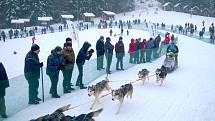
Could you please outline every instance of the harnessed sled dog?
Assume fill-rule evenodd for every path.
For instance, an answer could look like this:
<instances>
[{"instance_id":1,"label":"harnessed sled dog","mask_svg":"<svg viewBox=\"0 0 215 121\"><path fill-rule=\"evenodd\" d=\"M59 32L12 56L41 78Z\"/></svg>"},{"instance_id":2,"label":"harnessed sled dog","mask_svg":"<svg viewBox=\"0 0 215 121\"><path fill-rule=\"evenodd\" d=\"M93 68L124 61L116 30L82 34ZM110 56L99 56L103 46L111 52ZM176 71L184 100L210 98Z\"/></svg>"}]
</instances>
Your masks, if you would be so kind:
<instances>
[{"instance_id":1,"label":"harnessed sled dog","mask_svg":"<svg viewBox=\"0 0 215 121\"><path fill-rule=\"evenodd\" d=\"M138 77L139 79L137 80L142 80L143 83L143 85L147 77L148 81L149 79L149 71L146 69L142 69L142 70L138 72Z\"/></svg>"},{"instance_id":2,"label":"harnessed sled dog","mask_svg":"<svg viewBox=\"0 0 215 121\"><path fill-rule=\"evenodd\" d=\"M116 90L112 90L111 95L112 93L112 100L114 101L115 100L119 100L119 105L118 109L116 113L117 115L120 111L121 107L124 100L124 98L127 94L127 98L129 95L131 100L133 92L133 87L131 83L130 84L126 84L121 86L120 88Z\"/></svg>"},{"instance_id":3,"label":"harnessed sled dog","mask_svg":"<svg viewBox=\"0 0 215 121\"><path fill-rule=\"evenodd\" d=\"M167 70L165 66L163 64L159 70L159 68L155 70L157 71L155 71L156 77L156 81L158 84L160 80L160 83L161 81L160 86L162 86L163 82L165 79L167 75Z\"/></svg>"},{"instance_id":4,"label":"harnessed sled dog","mask_svg":"<svg viewBox=\"0 0 215 121\"><path fill-rule=\"evenodd\" d=\"M91 107L90 106L90 110L91 108L92 110L95 105L97 101L99 104L99 97L101 93L105 90L109 91L111 88L109 86L109 80L106 76L106 79L101 81L102 82L98 82L96 85L88 86L88 96L92 96L92 94L95 98L95 99Z\"/></svg>"},{"instance_id":5,"label":"harnessed sled dog","mask_svg":"<svg viewBox=\"0 0 215 121\"><path fill-rule=\"evenodd\" d=\"M67 115L66 117L63 112L68 110L70 109L70 105L65 105L67 106L64 106L58 109L51 114L50 114L40 117L39 118L30 120L31 121L95 121L94 117L96 117L101 113L103 109L102 108L98 110L85 114L81 114L78 116L72 116L74 117Z\"/></svg>"}]
</instances>

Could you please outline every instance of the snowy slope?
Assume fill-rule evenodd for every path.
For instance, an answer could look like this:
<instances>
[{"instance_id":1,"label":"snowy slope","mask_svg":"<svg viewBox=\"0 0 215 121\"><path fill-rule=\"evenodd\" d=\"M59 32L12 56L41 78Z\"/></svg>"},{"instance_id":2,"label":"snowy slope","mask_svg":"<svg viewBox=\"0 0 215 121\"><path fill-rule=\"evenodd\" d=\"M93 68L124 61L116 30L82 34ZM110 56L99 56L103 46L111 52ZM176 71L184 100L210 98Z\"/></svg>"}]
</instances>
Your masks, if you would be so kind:
<instances>
[{"instance_id":1,"label":"snowy slope","mask_svg":"<svg viewBox=\"0 0 215 121\"><path fill-rule=\"evenodd\" d=\"M118 102L113 102L110 95L104 97L99 105L96 105L96 109L102 107L105 109L97 119L97 121L170 121L214 121L215 117L215 96L214 98L215 90L215 84L214 80L215 66L213 63L215 62L215 56L211 56L211 52L215 51L215 46L200 41L195 39L191 39L185 36L179 36L179 46L180 50L179 59L179 68L175 72L168 75L162 87L155 83L155 77L151 77L144 85L140 82L134 84L134 93L132 99L125 99L121 113L115 116L116 109L117 111ZM51 112L63 105L68 104L72 104L73 106L87 102L93 99L87 96L87 90L78 90L73 93L68 95L64 95L62 98L50 100L42 104L35 106L31 106L13 116L5 121L25 121ZM163 57L152 63L141 64L122 72L117 72L109 76L111 81L126 80L119 83L110 83L112 89L115 89L126 83L125 81L129 82L136 79L138 71L143 68L147 68L151 71L150 75L154 73L154 70L162 64L164 57ZM73 115L89 112L90 103L89 103L66 112L66 114ZM105 75L94 81L97 82L104 79Z\"/></svg>"}]
</instances>

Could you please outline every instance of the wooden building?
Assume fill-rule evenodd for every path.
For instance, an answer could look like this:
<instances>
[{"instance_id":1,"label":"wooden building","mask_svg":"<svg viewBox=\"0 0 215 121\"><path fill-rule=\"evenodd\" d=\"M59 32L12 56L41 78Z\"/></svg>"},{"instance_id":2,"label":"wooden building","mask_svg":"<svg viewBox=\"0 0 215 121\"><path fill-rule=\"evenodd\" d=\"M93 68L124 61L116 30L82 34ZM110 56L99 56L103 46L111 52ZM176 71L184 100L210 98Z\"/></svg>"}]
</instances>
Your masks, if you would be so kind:
<instances>
[{"instance_id":1,"label":"wooden building","mask_svg":"<svg viewBox=\"0 0 215 121\"><path fill-rule=\"evenodd\" d=\"M94 23L95 15L92 13L87 13L87 12L82 15L84 15L83 18L83 22L87 22Z\"/></svg>"},{"instance_id":2,"label":"wooden building","mask_svg":"<svg viewBox=\"0 0 215 121\"><path fill-rule=\"evenodd\" d=\"M163 10L168 11L172 11L174 6L173 5L171 2L168 2L163 5Z\"/></svg>"},{"instance_id":3,"label":"wooden building","mask_svg":"<svg viewBox=\"0 0 215 121\"><path fill-rule=\"evenodd\" d=\"M189 5L185 5L183 8L183 11L186 13L190 13L190 11L191 7Z\"/></svg>"},{"instance_id":4,"label":"wooden building","mask_svg":"<svg viewBox=\"0 0 215 121\"><path fill-rule=\"evenodd\" d=\"M195 6L190 9L190 13L193 15L199 15L201 12L200 8L197 6Z\"/></svg>"},{"instance_id":5,"label":"wooden building","mask_svg":"<svg viewBox=\"0 0 215 121\"><path fill-rule=\"evenodd\" d=\"M48 27L49 26L50 26L53 19L52 17L38 17L39 25Z\"/></svg>"},{"instance_id":6,"label":"wooden building","mask_svg":"<svg viewBox=\"0 0 215 121\"><path fill-rule=\"evenodd\" d=\"M178 3L174 5L174 11L179 12L181 12L183 8L182 4L180 3Z\"/></svg>"},{"instance_id":7,"label":"wooden building","mask_svg":"<svg viewBox=\"0 0 215 121\"><path fill-rule=\"evenodd\" d=\"M205 16L209 16L207 17L211 16L210 10L206 8L202 9L204 10L201 10L201 15Z\"/></svg>"},{"instance_id":8,"label":"wooden building","mask_svg":"<svg viewBox=\"0 0 215 121\"><path fill-rule=\"evenodd\" d=\"M103 20L114 20L116 14L114 12L108 11L102 11L102 16Z\"/></svg>"},{"instance_id":9,"label":"wooden building","mask_svg":"<svg viewBox=\"0 0 215 121\"><path fill-rule=\"evenodd\" d=\"M67 21L72 21L74 17L73 15L61 15L61 21L64 25L64 29L66 27L67 23Z\"/></svg>"},{"instance_id":10,"label":"wooden building","mask_svg":"<svg viewBox=\"0 0 215 121\"><path fill-rule=\"evenodd\" d=\"M13 19L11 20L12 28L17 29L23 29L24 27L24 21L22 20L17 19Z\"/></svg>"}]
</instances>

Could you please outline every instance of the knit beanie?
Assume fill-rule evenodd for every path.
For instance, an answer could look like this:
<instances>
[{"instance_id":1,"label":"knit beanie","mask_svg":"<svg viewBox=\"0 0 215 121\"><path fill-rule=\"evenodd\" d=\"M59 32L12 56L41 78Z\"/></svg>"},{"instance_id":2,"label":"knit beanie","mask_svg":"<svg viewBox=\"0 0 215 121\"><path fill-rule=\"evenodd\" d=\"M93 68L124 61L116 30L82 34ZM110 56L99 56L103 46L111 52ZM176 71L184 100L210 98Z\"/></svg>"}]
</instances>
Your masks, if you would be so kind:
<instances>
[{"instance_id":1,"label":"knit beanie","mask_svg":"<svg viewBox=\"0 0 215 121\"><path fill-rule=\"evenodd\" d=\"M31 47L31 51L36 51L40 49L40 48L37 44L33 44Z\"/></svg>"}]
</instances>

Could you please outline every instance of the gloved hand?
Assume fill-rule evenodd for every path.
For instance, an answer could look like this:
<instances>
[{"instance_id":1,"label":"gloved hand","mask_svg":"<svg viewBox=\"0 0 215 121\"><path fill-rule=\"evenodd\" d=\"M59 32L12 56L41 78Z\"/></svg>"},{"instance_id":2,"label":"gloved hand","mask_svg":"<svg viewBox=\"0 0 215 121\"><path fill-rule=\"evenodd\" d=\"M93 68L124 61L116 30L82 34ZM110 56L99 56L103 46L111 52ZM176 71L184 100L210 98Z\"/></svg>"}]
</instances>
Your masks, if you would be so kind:
<instances>
[{"instance_id":1,"label":"gloved hand","mask_svg":"<svg viewBox=\"0 0 215 121\"><path fill-rule=\"evenodd\" d=\"M94 51L95 50L91 49L90 48L89 53L94 53Z\"/></svg>"},{"instance_id":2,"label":"gloved hand","mask_svg":"<svg viewBox=\"0 0 215 121\"><path fill-rule=\"evenodd\" d=\"M43 62L42 62L39 64L41 68L42 66L43 68Z\"/></svg>"}]
</instances>

